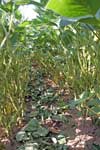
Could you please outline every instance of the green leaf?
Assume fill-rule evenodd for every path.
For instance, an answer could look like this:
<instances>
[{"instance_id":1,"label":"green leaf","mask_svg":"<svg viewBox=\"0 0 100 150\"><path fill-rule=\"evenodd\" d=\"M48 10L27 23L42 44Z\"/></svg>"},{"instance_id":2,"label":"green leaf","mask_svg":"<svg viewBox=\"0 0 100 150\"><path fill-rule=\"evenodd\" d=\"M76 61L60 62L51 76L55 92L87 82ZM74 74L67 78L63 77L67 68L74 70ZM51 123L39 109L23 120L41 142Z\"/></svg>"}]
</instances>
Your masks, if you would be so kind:
<instances>
[{"instance_id":1,"label":"green leaf","mask_svg":"<svg viewBox=\"0 0 100 150\"><path fill-rule=\"evenodd\" d=\"M76 21L78 21L91 24L99 26L100 24L100 14L99 16L100 12L99 14L100 10L99 12L100 6L100 0L84 0L86 1L78 0L49 0L49 2L47 4L46 8L50 9L63 16L66 17L77 19Z\"/></svg>"},{"instance_id":2,"label":"green leaf","mask_svg":"<svg viewBox=\"0 0 100 150\"><path fill-rule=\"evenodd\" d=\"M68 120L64 115L53 115L52 118L53 120L60 121L65 123L66 122L67 124Z\"/></svg>"},{"instance_id":3,"label":"green leaf","mask_svg":"<svg viewBox=\"0 0 100 150\"><path fill-rule=\"evenodd\" d=\"M32 133L33 137L45 137L49 132L49 130L45 128L40 126L37 130L37 131Z\"/></svg>"},{"instance_id":4,"label":"green leaf","mask_svg":"<svg viewBox=\"0 0 100 150\"><path fill-rule=\"evenodd\" d=\"M32 23L29 21L26 21L22 22L20 25L19 23L19 27L22 27L23 28L30 25Z\"/></svg>"},{"instance_id":5,"label":"green leaf","mask_svg":"<svg viewBox=\"0 0 100 150\"><path fill-rule=\"evenodd\" d=\"M42 6L40 3L35 0L16 0L16 5L23 5L32 4L39 7L40 6Z\"/></svg>"},{"instance_id":6,"label":"green leaf","mask_svg":"<svg viewBox=\"0 0 100 150\"><path fill-rule=\"evenodd\" d=\"M92 150L100 150L100 145L94 144L93 143Z\"/></svg>"},{"instance_id":7,"label":"green leaf","mask_svg":"<svg viewBox=\"0 0 100 150\"><path fill-rule=\"evenodd\" d=\"M63 31L61 35L61 39L64 46L67 47L69 43L70 44L72 42L72 38L74 35L74 33L72 31L68 30L64 31Z\"/></svg>"},{"instance_id":8,"label":"green leaf","mask_svg":"<svg viewBox=\"0 0 100 150\"><path fill-rule=\"evenodd\" d=\"M51 9L59 14L63 16L70 17L75 17L86 16L90 15L94 16L100 7L100 0L83 0L85 1L81 0L49 0L49 2L47 4L46 8Z\"/></svg>"},{"instance_id":9,"label":"green leaf","mask_svg":"<svg viewBox=\"0 0 100 150\"><path fill-rule=\"evenodd\" d=\"M87 91L84 91L80 96L80 98L73 101L68 105L72 108L85 102L90 99L94 96L94 93L91 92L91 93Z\"/></svg>"},{"instance_id":10,"label":"green leaf","mask_svg":"<svg viewBox=\"0 0 100 150\"><path fill-rule=\"evenodd\" d=\"M99 115L100 115L100 105L98 106L96 106L92 108L93 111Z\"/></svg>"},{"instance_id":11,"label":"green leaf","mask_svg":"<svg viewBox=\"0 0 100 150\"><path fill-rule=\"evenodd\" d=\"M6 12L12 12L12 7L13 3L11 2L8 3L4 5L0 5L0 8Z\"/></svg>"},{"instance_id":12,"label":"green leaf","mask_svg":"<svg viewBox=\"0 0 100 150\"><path fill-rule=\"evenodd\" d=\"M23 146L25 146L25 150L38 150L38 144L36 143L27 143Z\"/></svg>"},{"instance_id":13,"label":"green leaf","mask_svg":"<svg viewBox=\"0 0 100 150\"><path fill-rule=\"evenodd\" d=\"M38 150L38 146L39 148L38 143L25 143L25 144L21 146L16 150Z\"/></svg>"},{"instance_id":14,"label":"green leaf","mask_svg":"<svg viewBox=\"0 0 100 150\"><path fill-rule=\"evenodd\" d=\"M58 135L58 143L61 144L66 144L66 139L64 135Z\"/></svg>"},{"instance_id":15,"label":"green leaf","mask_svg":"<svg viewBox=\"0 0 100 150\"><path fill-rule=\"evenodd\" d=\"M23 141L27 139L27 135L26 135L25 131L22 131L18 132L16 136L16 140L19 142Z\"/></svg>"},{"instance_id":16,"label":"green leaf","mask_svg":"<svg viewBox=\"0 0 100 150\"><path fill-rule=\"evenodd\" d=\"M16 0L16 5L24 5L30 3L30 0Z\"/></svg>"},{"instance_id":17,"label":"green leaf","mask_svg":"<svg viewBox=\"0 0 100 150\"><path fill-rule=\"evenodd\" d=\"M29 122L24 129L24 131L33 132L31 131L36 131L39 126L39 124L37 120L35 119L30 120Z\"/></svg>"},{"instance_id":18,"label":"green leaf","mask_svg":"<svg viewBox=\"0 0 100 150\"><path fill-rule=\"evenodd\" d=\"M88 17L82 18L82 17L76 21L83 22L89 24L95 25L96 26L100 26L100 21L94 17Z\"/></svg>"},{"instance_id":19,"label":"green leaf","mask_svg":"<svg viewBox=\"0 0 100 150\"><path fill-rule=\"evenodd\" d=\"M87 103L89 107L90 105L91 107L97 105L97 106L100 105L100 99L96 98L95 98L91 100Z\"/></svg>"}]
</instances>

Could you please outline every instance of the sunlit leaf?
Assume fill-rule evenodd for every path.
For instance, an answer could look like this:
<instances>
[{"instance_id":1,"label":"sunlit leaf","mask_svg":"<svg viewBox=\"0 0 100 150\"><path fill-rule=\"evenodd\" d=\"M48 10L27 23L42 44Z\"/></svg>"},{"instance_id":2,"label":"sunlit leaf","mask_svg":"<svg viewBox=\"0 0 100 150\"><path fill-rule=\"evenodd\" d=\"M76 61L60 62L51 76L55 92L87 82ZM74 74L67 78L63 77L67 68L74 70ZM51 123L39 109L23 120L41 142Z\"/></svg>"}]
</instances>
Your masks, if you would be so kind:
<instances>
[{"instance_id":1,"label":"sunlit leaf","mask_svg":"<svg viewBox=\"0 0 100 150\"><path fill-rule=\"evenodd\" d=\"M12 7L13 3L11 2L8 3L4 5L0 5L0 8L6 12L9 13L7 12L12 12Z\"/></svg>"},{"instance_id":2,"label":"sunlit leaf","mask_svg":"<svg viewBox=\"0 0 100 150\"><path fill-rule=\"evenodd\" d=\"M66 144L66 138L62 135L58 135L58 143L61 144Z\"/></svg>"},{"instance_id":3,"label":"sunlit leaf","mask_svg":"<svg viewBox=\"0 0 100 150\"><path fill-rule=\"evenodd\" d=\"M24 145L25 149L26 150L38 150L38 144L36 143L27 143Z\"/></svg>"},{"instance_id":4,"label":"sunlit leaf","mask_svg":"<svg viewBox=\"0 0 100 150\"><path fill-rule=\"evenodd\" d=\"M78 20L83 19L80 21L85 22L87 21L87 23L94 24L98 23L99 22L100 25L100 22L98 21L98 17L99 18L97 13L100 7L100 1L98 0L84 0L86 1L78 0L80 1L72 0L49 0L49 2L47 4L46 8L51 9L57 13L65 17L74 18L78 18ZM84 19L83 17L84 15ZM86 16L86 20L85 18Z\"/></svg>"},{"instance_id":5,"label":"sunlit leaf","mask_svg":"<svg viewBox=\"0 0 100 150\"><path fill-rule=\"evenodd\" d=\"M51 9L55 11L61 15L63 16L70 17L76 17L83 16L92 15L94 16L100 7L100 1L98 0L84 0L86 1L78 0L79 1L73 0L50 0L47 5L46 8Z\"/></svg>"}]
</instances>

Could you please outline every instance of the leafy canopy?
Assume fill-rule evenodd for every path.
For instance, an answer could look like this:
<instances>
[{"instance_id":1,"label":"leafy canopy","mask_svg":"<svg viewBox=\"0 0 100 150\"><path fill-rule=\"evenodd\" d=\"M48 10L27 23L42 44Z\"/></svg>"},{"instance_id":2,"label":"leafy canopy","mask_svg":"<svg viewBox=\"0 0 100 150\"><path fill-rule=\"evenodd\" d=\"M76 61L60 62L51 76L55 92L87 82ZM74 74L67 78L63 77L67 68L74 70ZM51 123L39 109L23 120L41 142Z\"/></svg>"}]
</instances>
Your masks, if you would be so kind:
<instances>
[{"instance_id":1,"label":"leafy canopy","mask_svg":"<svg viewBox=\"0 0 100 150\"><path fill-rule=\"evenodd\" d=\"M93 23L97 22L97 24L100 17L99 17L100 1L100 0L94 0L96 1L92 0L49 0L49 2L47 4L46 8L50 9L54 11L62 16L68 17L71 18L75 18L73 17L83 19L84 21L90 22L88 23ZM88 21L87 20L87 18L89 18Z\"/></svg>"}]
</instances>

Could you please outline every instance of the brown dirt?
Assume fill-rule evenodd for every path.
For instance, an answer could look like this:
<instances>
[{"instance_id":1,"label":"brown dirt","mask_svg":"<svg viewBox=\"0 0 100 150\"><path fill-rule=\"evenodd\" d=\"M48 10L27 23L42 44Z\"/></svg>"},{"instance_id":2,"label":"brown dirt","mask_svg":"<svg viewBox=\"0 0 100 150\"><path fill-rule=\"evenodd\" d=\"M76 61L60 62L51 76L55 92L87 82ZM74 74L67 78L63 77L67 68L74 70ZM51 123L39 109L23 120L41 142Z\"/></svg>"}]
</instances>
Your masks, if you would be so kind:
<instances>
[{"instance_id":1,"label":"brown dirt","mask_svg":"<svg viewBox=\"0 0 100 150\"><path fill-rule=\"evenodd\" d=\"M52 120L45 120L45 122L43 122L44 125L49 128L49 130L53 133L64 133L67 138L67 145L70 147L69 150L92 150L92 145L93 143L98 144L100 144L100 128L99 126L95 126L92 122L91 118L89 117L85 118L85 121L84 118L78 116L78 111L74 109L72 110L71 110L63 112L66 117L69 118L70 121L68 123L64 124L63 123ZM23 127L23 124L20 126L15 127L13 135L12 134L13 139L13 143L9 142L11 141L6 137L5 131L1 126L0 129L0 150L16 150L16 148L18 145L18 143L16 143L15 138L16 133ZM59 88L54 82L49 79L47 79L46 78L45 83L48 86L52 86L52 87L61 92L61 88L60 91ZM71 98L71 94L67 91L66 95L63 90L62 93L63 93L62 97L64 98L64 102L66 100L69 100ZM1 144L3 143L5 146L5 147Z\"/></svg>"}]
</instances>

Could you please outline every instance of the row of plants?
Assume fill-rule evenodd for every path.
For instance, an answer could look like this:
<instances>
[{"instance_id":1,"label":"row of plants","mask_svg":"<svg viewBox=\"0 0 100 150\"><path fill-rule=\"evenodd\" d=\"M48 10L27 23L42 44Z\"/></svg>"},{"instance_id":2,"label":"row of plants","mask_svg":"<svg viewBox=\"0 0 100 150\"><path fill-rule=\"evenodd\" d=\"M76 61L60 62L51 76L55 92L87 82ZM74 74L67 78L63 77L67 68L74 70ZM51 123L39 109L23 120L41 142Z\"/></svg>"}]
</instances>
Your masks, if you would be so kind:
<instances>
[{"instance_id":1,"label":"row of plants","mask_svg":"<svg viewBox=\"0 0 100 150\"><path fill-rule=\"evenodd\" d=\"M82 112L84 116L89 115L100 117L100 73L99 69L100 63L100 55L99 48L100 44L99 35L99 31L93 26L82 23L76 22L70 25L64 26L59 25L59 15L52 12L43 8L46 2L42 1L39 3L32 1L18 1L9 1L8 3L2 2L0 5L0 10L1 14L0 18L1 22L0 39L0 94L0 125L6 128L7 134L10 134L13 126L23 115L23 112L25 108L25 103L24 99L26 94L26 88L28 83L29 77L29 69L31 64L30 61L35 61L40 68L62 89L66 88L71 90L74 100L70 101L69 108L77 107ZM26 4L30 4L31 3L36 6L35 10L37 11L39 15L35 20L29 21L25 21L21 20L21 16L18 10L18 6ZM86 22L87 18L78 19L83 22ZM98 19L97 17L94 24L99 23ZM45 104L45 95L42 100ZM98 8L97 4L98 0L96 3L96 12ZM92 21L94 22L94 16ZM88 14L87 10L86 16ZM77 6L77 3L74 4ZM85 14L83 11L82 14ZM77 13L76 16L73 17L77 17ZM89 19L91 20L91 16ZM94 6L93 9L94 12Z\"/></svg>"},{"instance_id":2,"label":"row of plants","mask_svg":"<svg viewBox=\"0 0 100 150\"><path fill-rule=\"evenodd\" d=\"M29 60L25 54L22 54L22 55L16 51L14 51L10 48L11 49L4 49L1 51L0 58L0 99L1 97L0 106L0 120L2 127L6 128L7 134L9 134L11 129L18 119L23 116L24 106L25 108L24 101L24 97L26 92L27 80L29 79L28 74L29 67L28 69Z\"/></svg>"},{"instance_id":3,"label":"row of plants","mask_svg":"<svg viewBox=\"0 0 100 150\"><path fill-rule=\"evenodd\" d=\"M39 10L41 10L43 5L45 5L45 1L41 1L41 4L37 3L36 1L32 1L26 0L25 1L21 0L11 1L12 0L5 1L1 0L3 1L0 1L0 127L5 129L6 134L12 141L12 137L13 129L16 125L20 123L22 118L23 118L24 112L26 108L25 103L25 96L27 95L26 91L27 87L30 77L30 68L32 64L33 57L32 56L33 50L32 52L33 46L33 42L29 35L30 35L32 29L33 31L34 30L33 19L32 21L24 20L19 8L20 6L24 6L30 4L36 5L36 9L39 14Z\"/></svg>"},{"instance_id":4,"label":"row of plants","mask_svg":"<svg viewBox=\"0 0 100 150\"><path fill-rule=\"evenodd\" d=\"M99 109L100 99L99 101L100 94L99 90L100 88L99 63L100 54L99 49L100 44L99 40L95 34L94 33L95 31L88 30L88 27L83 24L80 24L76 23L76 24L69 26L65 27L62 29L52 29L48 27L48 31L47 35L45 29L41 31L41 32L35 41L35 42L39 40L41 38L42 40L43 35L49 36L47 38L48 40L43 44L41 41L41 47L39 50L38 43L35 43L36 51L34 53L34 58L47 74L49 74L55 83L59 85L62 89L66 87L72 91L73 91L72 95L74 95L74 98L79 100L79 104L80 106L80 104L85 102L86 104L86 109L88 109L89 108L91 114L93 111L95 115L99 116L99 112L100 108ZM94 105L97 107L92 108L95 110L91 110L88 106L87 107L87 102L92 103L91 100L94 99ZM83 101L80 101L80 96L82 93L86 95ZM46 47L47 44L49 48L45 50L44 47ZM96 32L97 36L100 33ZM53 33L55 38L52 38ZM48 45L52 45L52 49L50 46ZM43 45L43 50L42 47L42 43ZM93 95L91 96L88 95Z\"/></svg>"},{"instance_id":5,"label":"row of plants","mask_svg":"<svg viewBox=\"0 0 100 150\"><path fill-rule=\"evenodd\" d=\"M100 18L100 2L97 0L94 2L93 0L89 1L90 0L83 2L81 1L77 2L74 0L65 0L67 1L62 0L58 2L57 0L49 0L46 6L46 8L50 9L54 11L62 16L64 16L60 23L60 25L68 25L69 23L76 22L84 22L83 26L85 26L85 30L77 28L77 31L75 27L76 33L76 37L78 38L72 39L76 42L71 41L75 44L73 46L73 43L69 50L70 53L71 49L75 48L75 53L71 52L74 56L69 56L71 59L68 58L72 64L68 66L72 66L74 73L74 77L72 79L72 84L74 80L74 83L72 87L74 88L77 83L76 81L82 79L79 84L78 86L81 93L83 90L83 92L79 99L75 98L76 102L73 103L75 107L75 103L83 105L83 109L87 110L85 111L87 112L91 112L95 114L100 118L100 113L99 84L99 72L98 74L99 68L99 43L100 41L99 34ZM90 104L89 108L87 102L91 102L93 99L94 103ZM93 32L89 33L89 28ZM96 106L95 108L91 109L92 107ZM75 67L73 68L74 64L75 62ZM72 58L76 58L72 60L71 60ZM87 28L86 28L88 25L88 31ZM77 98L77 94L76 92L76 96ZM64 40L66 39L65 37ZM82 87L82 91L81 90Z\"/></svg>"},{"instance_id":6,"label":"row of plants","mask_svg":"<svg viewBox=\"0 0 100 150\"><path fill-rule=\"evenodd\" d=\"M13 128L20 120L22 118L24 110L25 110L25 100L24 98L26 94L26 89L29 78L29 69L31 56L30 58L30 52L27 50L25 36L25 28L20 27L21 23L22 23L20 14L18 14L18 7L14 2L10 1L11 2L5 3L1 2L0 7L0 127L5 128L7 136L9 136L9 138L13 138L11 136ZM20 17L19 21L18 17Z\"/></svg>"}]
</instances>

